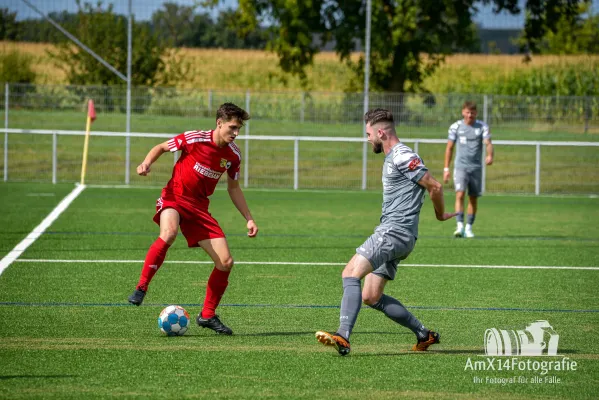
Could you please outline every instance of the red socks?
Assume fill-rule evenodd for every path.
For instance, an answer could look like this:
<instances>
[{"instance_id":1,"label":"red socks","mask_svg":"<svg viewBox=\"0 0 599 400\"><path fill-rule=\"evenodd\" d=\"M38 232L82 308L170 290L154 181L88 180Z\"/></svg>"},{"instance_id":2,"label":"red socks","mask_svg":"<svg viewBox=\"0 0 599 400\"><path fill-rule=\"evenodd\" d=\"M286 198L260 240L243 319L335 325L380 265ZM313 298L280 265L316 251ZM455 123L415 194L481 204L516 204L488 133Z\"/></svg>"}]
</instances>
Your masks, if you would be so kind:
<instances>
[{"instance_id":1,"label":"red socks","mask_svg":"<svg viewBox=\"0 0 599 400\"><path fill-rule=\"evenodd\" d=\"M215 310L219 304L222 297L228 285L228 276L230 275L230 271L222 271L216 268L214 268L208 280L205 300L202 312L202 317L206 319L212 318L215 314Z\"/></svg>"},{"instance_id":2,"label":"red socks","mask_svg":"<svg viewBox=\"0 0 599 400\"><path fill-rule=\"evenodd\" d=\"M137 289L140 290L147 291L149 284L156 273L163 263L167 252L170 246L163 240L159 237L150 247L145 259Z\"/></svg>"},{"instance_id":3,"label":"red socks","mask_svg":"<svg viewBox=\"0 0 599 400\"><path fill-rule=\"evenodd\" d=\"M228 285L228 278L231 271L224 271L214 268L208 280L205 300L202 312L202 317L206 319L212 318L215 314L215 310L218 306L223 295ZM150 247L143 266L139 282L136 288L139 290L147 291L150 283L152 279L163 263L167 252L170 246L159 237Z\"/></svg>"}]
</instances>

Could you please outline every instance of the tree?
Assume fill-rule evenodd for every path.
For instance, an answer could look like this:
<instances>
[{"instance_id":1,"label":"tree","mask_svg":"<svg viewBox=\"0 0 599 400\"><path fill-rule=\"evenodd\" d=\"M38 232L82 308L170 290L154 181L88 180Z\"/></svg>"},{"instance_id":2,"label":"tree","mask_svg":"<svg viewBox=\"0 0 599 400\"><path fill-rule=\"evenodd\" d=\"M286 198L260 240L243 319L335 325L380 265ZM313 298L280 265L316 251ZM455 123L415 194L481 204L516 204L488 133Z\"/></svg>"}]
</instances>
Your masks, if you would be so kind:
<instances>
[{"instance_id":1,"label":"tree","mask_svg":"<svg viewBox=\"0 0 599 400\"><path fill-rule=\"evenodd\" d=\"M372 0L370 81L373 90L399 92L420 90L424 78L433 73L449 53L477 51L475 28L472 19L479 5L493 5L493 11L497 13L504 11L514 14L521 13L517 0ZM350 90L360 90L363 78L364 55L353 61L351 55L364 40L366 0L300 0L296 1L276 0L239 0L238 18L240 29L244 32L250 32L265 25L271 26L276 32L269 41L268 48L278 53L280 66L283 71L299 76L306 83L305 67L313 62L314 55L318 52L319 41L313 41L313 34L318 35L320 42L335 41L335 50L341 59L349 65L355 74ZM562 14L572 15L578 3L590 0L528 0L526 4L527 20L523 39L534 49L535 41L544 35L547 26L553 26ZM221 0L205 0L211 4L216 4Z\"/></svg>"},{"instance_id":2,"label":"tree","mask_svg":"<svg viewBox=\"0 0 599 400\"><path fill-rule=\"evenodd\" d=\"M82 4L77 0L78 10L78 22L72 33L83 43L119 71L124 74L127 64L127 18L114 14L112 3L104 10L100 1L95 7L88 3ZM182 62L168 52L166 45L150 32L148 25L134 24L132 40L132 84L150 86L165 85L176 79L178 74L183 73ZM57 51L48 53L55 59L57 65L65 71L69 83L80 85L94 84L107 85L124 85L124 81L89 54L69 41L57 43Z\"/></svg>"},{"instance_id":3,"label":"tree","mask_svg":"<svg viewBox=\"0 0 599 400\"><path fill-rule=\"evenodd\" d=\"M535 36L531 30L525 37L520 40L521 47L527 47L536 52L547 54L597 54L599 50L599 16L593 15L590 11L591 3L586 1L576 5L572 10L566 9L567 5L554 5L554 9L561 11L557 13L550 13L546 10L537 18L542 22L535 25Z\"/></svg>"},{"instance_id":4,"label":"tree","mask_svg":"<svg viewBox=\"0 0 599 400\"><path fill-rule=\"evenodd\" d=\"M166 2L161 9L152 14L152 25L153 31L157 32L163 40L167 40L173 47L234 48L263 48L266 43L266 32L262 29L257 29L240 36L235 28L238 23L236 12L230 9L220 10L215 22L208 13L194 13L198 5L186 6Z\"/></svg>"},{"instance_id":5,"label":"tree","mask_svg":"<svg viewBox=\"0 0 599 400\"><path fill-rule=\"evenodd\" d=\"M373 90L398 92L419 90L425 77L431 74L448 54L458 51L474 51L476 42L475 26L472 22L473 0L458 1L448 0L383 0L372 2L371 76L370 81ZM350 90L358 90L362 87L364 59L362 54L357 61L350 56L364 40L366 2L361 0L308 0L293 2L282 0L240 0L238 14L239 24L245 31L251 31L264 24L272 24L278 32L269 42L269 48L278 54L282 70L298 76L306 83L305 67L311 64L321 42L335 41L335 49L341 60L347 63L354 72L354 78ZM320 40L313 40L314 33Z\"/></svg>"},{"instance_id":6,"label":"tree","mask_svg":"<svg viewBox=\"0 0 599 400\"><path fill-rule=\"evenodd\" d=\"M41 19L29 18L20 22L18 40L29 42L45 42L49 43L66 42L70 40L64 34L57 29L46 19ZM70 32L74 31L78 24L79 18L77 14L64 11L59 12L50 12L48 16L54 21L59 24L65 29Z\"/></svg>"},{"instance_id":7,"label":"tree","mask_svg":"<svg viewBox=\"0 0 599 400\"><path fill-rule=\"evenodd\" d=\"M16 12L12 12L7 8L0 8L0 40L17 40L18 35L19 31L19 25L16 19Z\"/></svg>"},{"instance_id":8,"label":"tree","mask_svg":"<svg viewBox=\"0 0 599 400\"><path fill-rule=\"evenodd\" d=\"M241 35L238 33L237 26L239 24L238 15L234 10L230 9L221 10L214 25L212 32L212 36L214 40L215 47L221 48L244 49L248 49L265 48L267 40L266 31L260 27L249 32L245 32Z\"/></svg>"},{"instance_id":9,"label":"tree","mask_svg":"<svg viewBox=\"0 0 599 400\"><path fill-rule=\"evenodd\" d=\"M19 83L34 83L37 75L32 68L35 61L32 56L14 50L8 53L0 54L0 82Z\"/></svg>"},{"instance_id":10,"label":"tree","mask_svg":"<svg viewBox=\"0 0 599 400\"><path fill-rule=\"evenodd\" d=\"M163 4L163 8L153 13L151 18L154 30L160 35L160 37L169 41L171 45L178 47L187 44L190 38L193 34L194 20L194 11L197 6L180 6L174 3L168 2Z\"/></svg>"}]
</instances>

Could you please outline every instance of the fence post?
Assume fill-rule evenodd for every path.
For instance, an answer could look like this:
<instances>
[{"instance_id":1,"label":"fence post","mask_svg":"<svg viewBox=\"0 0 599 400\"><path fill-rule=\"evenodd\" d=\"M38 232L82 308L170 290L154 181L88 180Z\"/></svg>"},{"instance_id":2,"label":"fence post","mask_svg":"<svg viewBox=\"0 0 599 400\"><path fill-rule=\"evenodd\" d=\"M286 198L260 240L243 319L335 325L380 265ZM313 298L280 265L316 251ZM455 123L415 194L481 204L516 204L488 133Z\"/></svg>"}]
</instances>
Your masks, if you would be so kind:
<instances>
[{"instance_id":1,"label":"fence post","mask_svg":"<svg viewBox=\"0 0 599 400\"><path fill-rule=\"evenodd\" d=\"M298 190L299 186L299 138L295 138L294 143L294 190Z\"/></svg>"},{"instance_id":2,"label":"fence post","mask_svg":"<svg viewBox=\"0 0 599 400\"><path fill-rule=\"evenodd\" d=\"M52 156L52 183L56 185L57 179L57 134L55 131L53 134Z\"/></svg>"},{"instance_id":3,"label":"fence post","mask_svg":"<svg viewBox=\"0 0 599 400\"><path fill-rule=\"evenodd\" d=\"M248 140L246 140L244 152L244 171L245 169L244 178L244 187L247 188L249 183L249 146L250 140L249 142L250 128L250 121L248 120L245 127L246 131L245 135L248 135ZM245 108L248 113L250 113L250 92L251 91L247 90L245 100Z\"/></svg>"},{"instance_id":4,"label":"fence post","mask_svg":"<svg viewBox=\"0 0 599 400\"><path fill-rule=\"evenodd\" d=\"M128 77L128 81L126 95L127 100L126 122L125 159L125 184L128 185L130 184L131 152L131 135L130 137L131 129L131 93L130 80Z\"/></svg>"},{"instance_id":5,"label":"fence post","mask_svg":"<svg viewBox=\"0 0 599 400\"><path fill-rule=\"evenodd\" d=\"M485 94L483 98L483 123L484 121L487 125L488 123L488 96Z\"/></svg>"},{"instance_id":6,"label":"fence post","mask_svg":"<svg viewBox=\"0 0 599 400\"><path fill-rule=\"evenodd\" d=\"M482 166L481 189L481 193L485 194L486 184L486 161L485 163L486 155L486 148L483 141L483 159L481 160ZM483 121L485 124L489 124L489 111L490 101L489 96L485 94L483 98Z\"/></svg>"},{"instance_id":7,"label":"fence post","mask_svg":"<svg viewBox=\"0 0 599 400\"><path fill-rule=\"evenodd\" d=\"M486 146L483 145L482 158L481 163L482 167L481 186L481 194L484 194L486 189Z\"/></svg>"},{"instance_id":8,"label":"fence post","mask_svg":"<svg viewBox=\"0 0 599 400\"><path fill-rule=\"evenodd\" d=\"M588 132L589 124L589 120L591 116L591 108L589 102L589 97L585 95L584 100L584 105L583 109L584 117L584 133L587 134Z\"/></svg>"},{"instance_id":9,"label":"fence post","mask_svg":"<svg viewBox=\"0 0 599 400\"><path fill-rule=\"evenodd\" d=\"M300 118L300 122L303 123L305 119L305 93L306 92L302 91L301 101Z\"/></svg>"},{"instance_id":10,"label":"fence post","mask_svg":"<svg viewBox=\"0 0 599 400\"><path fill-rule=\"evenodd\" d=\"M537 153L535 159L535 194L538 196L541 192L541 143L537 143Z\"/></svg>"},{"instance_id":11,"label":"fence post","mask_svg":"<svg viewBox=\"0 0 599 400\"><path fill-rule=\"evenodd\" d=\"M212 89L209 89L208 94L208 110L210 116L212 113L212 109L213 93Z\"/></svg>"},{"instance_id":12,"label":"fence post","mask_svg":"<svg viewBox=\"0 0 599 400\"><path fill-rule=\"evenodd\" d=\"M418 154L419 148L419 141L417 140L415 140L414 145L414 153Z\"/></svg>"},{"instance_id":13,"label":"fence post","mask_svg":"<svg viewBox=\"0 0 599 400\"><path fill-rule=\"evenodd\" d=\"M363 144L362 159L362 184L361 186L362 190L366 190L367 186L367 156L368 152L367 150L368 142L364 142Z\"/></svg>"},{"instance_id":14,"label":"fence post","mask_svg":"<svg viewBox=\"0 0 599 400\"><path fill-rule=\"evenodd\" d=\"M9 121L8 117L9 105L9 83L5 83L5 125L4 148L4 181L6 182L8 179L8 131Z\"/></svg>"}]
</instances>

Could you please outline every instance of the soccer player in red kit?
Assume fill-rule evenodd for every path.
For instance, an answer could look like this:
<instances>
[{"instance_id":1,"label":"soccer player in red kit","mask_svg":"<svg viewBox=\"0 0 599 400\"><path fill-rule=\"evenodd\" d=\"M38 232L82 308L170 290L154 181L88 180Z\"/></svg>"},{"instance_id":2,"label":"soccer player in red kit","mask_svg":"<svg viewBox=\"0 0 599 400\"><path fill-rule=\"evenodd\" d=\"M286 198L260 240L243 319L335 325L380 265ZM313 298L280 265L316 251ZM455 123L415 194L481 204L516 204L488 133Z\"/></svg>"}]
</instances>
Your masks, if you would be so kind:
<instances>
[{"instance_id":1,"label":"soccer player in red kit","mask_svg":"<svg viewBox=\"0 0 599 400\"><path fill-rule=\"evenodd\" d=\"M204 305L196 320L199 326L212 329L219 334L232 335L232 330L221 322L215 311L227 287L229 274L234 263L224 234L218 223L208 211L209 197L214 191L217 183L222 174L226 173L228 181L228 193L233 203L247 222L248 236L251 238L257 236L258 228L251 214L238 181L241 161L241 152L234 142L244 122L250 118L246 111L231 103L225 103L218 108L216 115L216 129L208 131L187 131L152 148L144 160L137 168L137 174L145 176L150 172L151 166L161 155L167 152L181 151L181 155L174 167L172 176L156 203L156 213L153 219L160 227L159 237L150 247L144 263L138 285L132 295L128 299L130 303L138 306L142 303L151 280L164 261L167 251L176 238L179 228L186 239L189 247L202 247L214 262L215 266L208 280Z\"/></svg>"}]
</instances>

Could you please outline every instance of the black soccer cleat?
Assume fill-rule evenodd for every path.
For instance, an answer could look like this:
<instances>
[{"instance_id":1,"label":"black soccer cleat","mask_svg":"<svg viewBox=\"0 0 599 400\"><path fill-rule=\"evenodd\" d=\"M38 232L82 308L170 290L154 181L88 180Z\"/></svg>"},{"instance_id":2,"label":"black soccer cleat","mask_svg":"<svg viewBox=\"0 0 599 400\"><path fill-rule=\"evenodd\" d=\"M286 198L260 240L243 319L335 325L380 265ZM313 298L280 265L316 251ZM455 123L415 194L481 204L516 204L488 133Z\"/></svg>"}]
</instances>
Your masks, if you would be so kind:
<instances>
[{"instance_id":1,"label":"black soccer cleat","mask_svg":"<svg viewBox=\"0 0 599 400\"><path fill-rule=\"evenodd\" d=\"M217 315L214 316L208 319L203 318L200 311L196 319L197 324L201 327L212 329L218 334L228 335L232 335L232 330L221 322Z\"/></svg>"},{"instance_id":2,"label":"black soccer cleat","mask_svg":"<svg viewBox=\"0 0 599 400\"><path fill-rule=\"evenodd\" d=\"M136 306L140 306L142 303L146 294L146 292L142 290L136 289L129 297L128 299L129 303L130 303Z\"/></svg>"}]
</instances>

